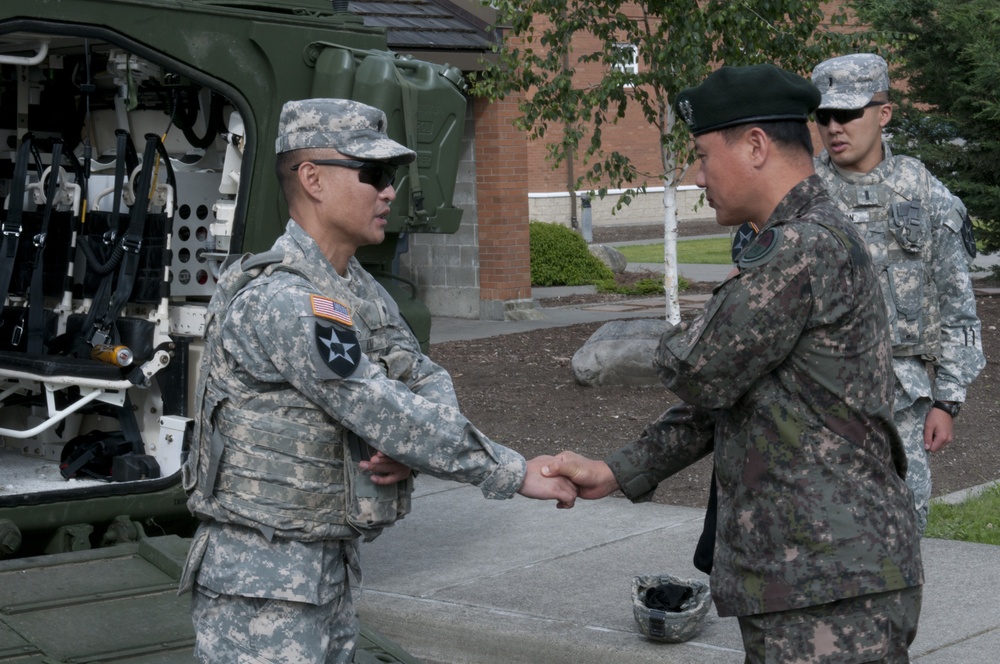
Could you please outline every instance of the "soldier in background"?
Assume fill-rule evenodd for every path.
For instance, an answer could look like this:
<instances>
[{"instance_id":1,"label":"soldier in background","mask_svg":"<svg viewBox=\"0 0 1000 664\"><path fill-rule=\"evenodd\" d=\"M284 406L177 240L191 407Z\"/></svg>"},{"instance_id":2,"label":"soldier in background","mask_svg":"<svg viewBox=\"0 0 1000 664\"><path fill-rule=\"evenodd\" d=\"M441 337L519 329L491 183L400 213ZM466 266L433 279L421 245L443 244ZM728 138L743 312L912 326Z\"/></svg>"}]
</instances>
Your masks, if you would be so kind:
<instances>
[{"instance_id":1,"label":"soldier in background","mask_svg":"<svg viewBox=\"0 0 1000 664\"><path fill-rule=\"evenodd\" d=\"M669 409L634 441L599 461L564 451L542 473L571 477L585 499L601 498L619 489L634 502L650 500L659 482L713 452L718 505L711 590L720 616L738 616L748 663L833 660L904 662L918 625L923 577L915 515L904 481L905 455L891 416L893 380L886 314L874 268L862 238L837 208L814 173L808 118L820 102L819 90L805 79L768 65L722 68L677 96L676 111L691 129L701 166L697 178L721 226L753 222L761 231L737 257L738 271L718 286L700 317L664 332L654 360L664 384L684 402Z\"/></svg>"},{"instance_id":2,"label":"soldier in background","mask_svg":"<svg viewBox=\"0 0 1000 664\"><path fill-rule=\"evenodd\" d=\"M577 493L569 480L543 478L538 471L547 458L530 460L488 439L461 414L449 374L423 354L391 298L353 257L358 247L383 241L396 167L413 161L416 153L388 138L384 112L350 100L312 99L285 103L278 124L276 171L292 218L270 252L240 260L224 272L208 310L205 351L199 376L193 445L183 470L190 510L201 520L181 577L181 590L191 589L197 655L203 662L259 662L349 664L353 659L359 625L352 601L348 568L359 574L357 540L370 539L409 511L412 486L411 469L479 486L487 498L505 499L516 493L571 505Z\"/></svg>"},{"instance_id":3,"label":"soldier in background","mask_svg":"<svg viewBox=\"0 0 1000 664\"><path fill-rule=\"evenodd\" d=\"M824 149L814 164L828 191L868 243L887 305L893 344L893 367L896 378L894 399L895 421L906 448L908 462L907 483L913 493L921 534L926 527L931 491L929 452L936 452L953 440L953 424L969 386L985 365L981 342L981 332L968 266L976 251L971 222L963 204L915 158L893 155L881 133L892 117L887 63L878 54L856 54L829 59L816 66L811 77L823 96L815 116Z\"/></svg>"}]
</instances>

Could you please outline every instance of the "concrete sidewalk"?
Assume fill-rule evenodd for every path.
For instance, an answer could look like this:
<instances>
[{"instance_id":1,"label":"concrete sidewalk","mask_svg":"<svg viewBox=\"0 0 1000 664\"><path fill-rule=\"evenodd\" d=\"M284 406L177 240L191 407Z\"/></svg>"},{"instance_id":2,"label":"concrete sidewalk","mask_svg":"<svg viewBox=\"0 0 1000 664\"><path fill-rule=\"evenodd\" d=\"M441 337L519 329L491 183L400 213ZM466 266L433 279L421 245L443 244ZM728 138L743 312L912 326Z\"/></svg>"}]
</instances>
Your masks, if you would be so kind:
<instances>
[{"instance_id":1,"label":"concrete sidewalk","mask_svg":"<svg viewBox=\"0 0 1000 664\"><path fill-rule=\"evenodd\" d=\"M692 567L691 558L702 526L703 510L650 503L635 505L622 498L578 502L570 511L517 496L509 501L487 501L477 488L420 476L412 513L373 542L361 546L365 572L363 589L356 598L363 620L429 664L737 664L744 660L736 618L719 618L713 606L699 635L683 644L654 643L640 635L632 613L630 586L633 575L669 574L690 578L706 578ZM922 546L926 578L919 634L911 649L911 660L927 664L979 664L994 660L1000 649L1000 547L925 538Z\"/></svg>"},{"instance_id":2,"label":"concrete sidewalk","mask_svg":"<svg viewBox=\"0 0 1000 664\"><path fill-rule=\"evenodd\" d=\"M573 510L556 510L553 505L516 497L508 501L486 501L477 488L420 476L412 513L373 542L361 545L365 577L357 601L363 620L430 664L705 664L740 663L744 658L736 619L719 618L713 606L699 635L683 644L654 643L642 637L633 618L630 593L632 576L664 574L703 579L690 562L702 526L703 510L652 503L635 505L621 498L579 502ZM924 664L978 664L995 660L1000 647L1000 547L925 538L922 545L926 580L919 634L911 649L911 660ZM501 322L435 318L432 327L432 343L458 339L471 339L577 323L665 315L662 297L604 304L543 309L539 320ZM700 281L722 280L729 266L713 266ZM700 308L709 296L683 298L682 307ZM535 298L553 297L566 291L536 289Z\"/></svg>"}]
</instances>

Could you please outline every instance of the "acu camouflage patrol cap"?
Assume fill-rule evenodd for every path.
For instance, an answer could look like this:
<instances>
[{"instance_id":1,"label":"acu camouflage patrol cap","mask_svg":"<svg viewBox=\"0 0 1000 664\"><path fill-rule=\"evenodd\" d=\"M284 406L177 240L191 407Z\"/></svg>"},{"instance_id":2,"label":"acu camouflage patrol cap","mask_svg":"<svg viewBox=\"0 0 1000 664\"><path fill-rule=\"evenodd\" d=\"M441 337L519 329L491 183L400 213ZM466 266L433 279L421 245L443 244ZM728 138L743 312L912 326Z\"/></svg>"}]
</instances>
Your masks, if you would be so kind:
<instances>
[{"instance_id":1,"label":"acu camouflage patrol cap","mask_svg":"<svg viewBox=\"0 0 1000 664\"><path fill-rule=\"evenodd\" d=\"M864 107L876 93L888 91L890 87L887 62L881 57L875 54L852 54L826 60L815 67L812 73L812 80L823 95L819 109L856 109Z\"/></svg>"},{"instance_id":2,"label":"acu camouflage patrol cap","mask_svg":"<svg viewBox=\"0 0 1000 664\"><path fill-rule=\"evenodd\" d=\"M724 66L713 72L700 85L680 91L675 102L675 110L688 126L694 136L742 124L765 121L792 120L806 122L819 103L820 95L815 86L802 77L769 64L742 67Z\"/></svg>"},{"instance_id":3,"label":"acu camouflage patrol cap","mask_svg":"<svg viewBox=\"0 0 1000 664\"><path fill-rule=\"evenodd\" d=\"M277 154L304 148L325 148L334 149L348 157L365 160L386 162L398 165L408 164L415 159L416 153L403 145L389 138L386 133L387 121L385 113L379 109L353 100L324 98L288 101L282 108L275 147Z\"/></svg>"}]
</instances>

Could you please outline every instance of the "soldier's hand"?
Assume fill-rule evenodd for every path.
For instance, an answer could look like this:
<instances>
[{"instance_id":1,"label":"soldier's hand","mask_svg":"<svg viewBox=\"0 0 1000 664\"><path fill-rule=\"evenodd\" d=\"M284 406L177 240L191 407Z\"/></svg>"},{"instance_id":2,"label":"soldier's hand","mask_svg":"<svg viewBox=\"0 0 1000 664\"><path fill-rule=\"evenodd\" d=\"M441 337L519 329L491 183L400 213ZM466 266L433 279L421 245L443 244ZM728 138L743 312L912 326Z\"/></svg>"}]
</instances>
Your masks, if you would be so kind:
<instances>
[{"instance_id":1,"label":"soldier's hand","mask_svg":"<svg viewBox=\"0 0 1000 664\"><path fill-rule=\"evenodd\" d=\"M619 489L617 481L609 466L602 460L593 460L570 451L564 451L557 455L554 460L543 467L542 474L548 477L562 476L569 479L578 487L579 497L586 499L600 499Z\"/></svg>"},{"instance_id":2,"label":"soldier's hand","mask_svg":"<svg viewBox=\"0 0 1000 664\"><path fill-rule=\"evenodd\" d=\"M552 499L557 500L557 508L566 509L573 507L577 496L577 488L572 482L565 478L557 476L549 477L544 476L541 472L542 467L554 461L554 456L540 456L528 461L526 475L521 487L517 492L526 497L545 500Z\"/></svg>"},{"instance_id":3,"label":"soldier's hand","mask_svg":"<svg viewBox=\"0 0 1000 664\"><path fill-rule=\"evenodd\" d=\"M946 412L938 408L931 408L925 421L924 434L925 449L932 453L936 452L942 449L953 440L953 418Z\"/></svg>"},{"instance_id":4,"label":"soldier's hand","mask_svg":"<svg viewBox=\"0 0 1000 664\"><path fill-rule=\"evenodd\" d=\"M370 478L373 483L380 485L390 485L409 478L413 470L379 451L369 460L359 462L359 466L362 470L371 472Z\"/></svg>"}]
</instances>

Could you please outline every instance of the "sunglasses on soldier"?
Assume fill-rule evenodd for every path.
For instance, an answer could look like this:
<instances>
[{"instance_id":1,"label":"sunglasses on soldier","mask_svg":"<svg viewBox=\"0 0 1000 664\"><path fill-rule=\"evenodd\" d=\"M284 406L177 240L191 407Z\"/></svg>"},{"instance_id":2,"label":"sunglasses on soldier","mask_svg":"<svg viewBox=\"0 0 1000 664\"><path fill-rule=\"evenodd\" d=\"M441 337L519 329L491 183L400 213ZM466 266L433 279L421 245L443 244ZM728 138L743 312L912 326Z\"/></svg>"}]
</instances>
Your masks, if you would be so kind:
<instances>
[{"instance_id":1,"label":"sunglasses on soldier","mask_svg":"<svg viewBox=\"0 0 1000 664\"><path fill-rule=\"evenodd\" d=\"M381 191L394 183L397 168L395 165L383 162L341 159L316 159L307 161L316 165L329 166L336 166L354 169L359 171L359 181L364 184L368 184L375 187L377 191ZM297 171L304 161L291 167L291 171Z\"/></svg>"},{"instance_id":2,"label":"sunglasses on soldier","mask_svg":"<svg viewBox=\"0 0 1000 664\"><path fill-rule=\"evenodd\" d=\"M866 109L870 107L884 105L888 103L883 101L871 101L859 108L853 109L820 109L815 111L815 119L817 123L822 126L828 126L831 120L835 120L839 124L843 125L860 118L864 115Z\"/></svg>"}]
</instances>

